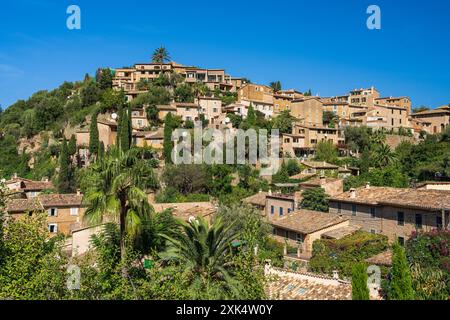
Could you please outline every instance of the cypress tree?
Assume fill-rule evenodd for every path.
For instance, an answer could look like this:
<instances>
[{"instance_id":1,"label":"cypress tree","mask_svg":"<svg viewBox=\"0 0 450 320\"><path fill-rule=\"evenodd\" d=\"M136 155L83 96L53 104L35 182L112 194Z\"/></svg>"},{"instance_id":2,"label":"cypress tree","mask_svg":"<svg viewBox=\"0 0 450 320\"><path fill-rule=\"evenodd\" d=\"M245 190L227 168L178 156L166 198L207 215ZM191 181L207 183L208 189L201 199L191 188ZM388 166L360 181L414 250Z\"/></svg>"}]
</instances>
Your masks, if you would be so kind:
<instances>
[{"instance_id":1,"label":"cypress tree","mask_svg":"<svg viewBox=\"0 0 450 320\"><path fill-rule=\"evenodd\" d=\"M94 113L91 120L90 129L89 152L90 150L91 155L97 155L98 151L99 141L99 133L97 125L97 116L98 116L97 112L95 113Z\"/></svg>"},{"instance_id":2,"label":"cypress tree","mask_svg":"<svg viewBox=\"0 0 450 320\"><path fill-rule=\"evenodd\" d=\"M101 141L99 145L98 156L99 159L103 158L105 151L105 147L103 141Z\"/></svg>"},{"instance_id":3,"label":"cypress tree","mask_svg":"<svg viewBox=\"0 0 450 320\"><path fill-rule=\"evenodd\" d=\"M370 296L369 289L367 283L368 278L365 265L362 263L358 263L353 266L352 273L352 300L370 300Z\"/></svg>"},{"instance_id":4,"label":"cypress tree","mask_svg":"<svg viewBox=\"0 0 450 320\"><path fill-rule=\"evenodd\" d=\"M247 121L250 127L256 125L256 116L252 103L250 103L250 105L248 109L247 117Z\"/></svg>"},{"instance_id":5,"label":"cypress tree","mask_svg":"<svg viewBox=\"0 0 450 320\"><path fill-rule=\"evenodd\" d=\"M167 164L171 164L172 162L172 151L173 147L172 140L171 140L173 128L172 113L169 112L166 116L165 118L164 131L163 152L166 165Z\"/></svg>"},{"instance_id":6,"label":"cypress tree","mask_svg":"<svg viewBox=\"0 0 450 320\"><path fill-rule=\"evenodd\" d=\"M117 113L118 118L117 125L116 146L117 145L120 149L121 141L121 136L122 118L122 114L123 112L122 107L119 107Z\"/></svg>"},{"instance_id":7,"label":"cypress tree","mask_svg":"<svg viewBox=\"0 0 450 320\"><path fill-rule=\"evenodd\" d=\"M388 298L391 300L414 300L414 290L413 292L411 273L408 265L404 248L397 243L393 247L392 267L391 276L390 288Z\"/></svg>"},{"instance_id":8,"label":"cypress tree","mask_svg":"<svg viewBox=\"0 0 450 320\"><path fill-rule=\"evenodd\" d=\"M68 152L68 148L66 140L64 139L61 146L59 165L60 165L58 179L58 189L59 193L69 193L71 190L71 177L70 158Z\"/></svg>"},{"instance_id":9,"label":"cypress tree","mask_svg":"<svg viewBox=\"0 0 450 320\"><path fill-rule=\"evenodd\" d=\"M129 108L127 109L122 110L122 118L119 122L118 134L120 135L120 145L121 149L125 151L130 149L131 145L131 136L132 132L131 127L131 107L127 107Z\"/></svg>"},{"instance_id":10,"label":"cypress tree","mask_svg":"<svg viewBox=\"0 0 450 320\"><path fill-rule=\"evenodd\" d=\"M68 151L70 156L74 156L75 155L77 150L76 149L76 140L75 135L72 135L69 141L68 147Z\"/></svg>"}]
</instances>

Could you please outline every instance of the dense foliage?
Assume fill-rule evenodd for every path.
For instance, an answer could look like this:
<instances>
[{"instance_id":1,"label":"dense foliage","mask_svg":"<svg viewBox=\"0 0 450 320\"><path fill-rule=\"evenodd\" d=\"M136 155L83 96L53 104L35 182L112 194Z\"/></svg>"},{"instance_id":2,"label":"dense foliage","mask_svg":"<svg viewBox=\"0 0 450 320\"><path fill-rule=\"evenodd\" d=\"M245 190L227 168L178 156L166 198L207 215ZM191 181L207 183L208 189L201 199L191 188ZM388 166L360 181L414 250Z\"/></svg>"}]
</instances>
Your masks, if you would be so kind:
<instances>
[{"instance_id":1,"label":"dense foliage","mask_svg":"<svg viewBox=\"0 0 450 320\"><path fill-rule=\"evenodd\" d=\"M388 248L388 242L386 236L373 234L361 231L359 231L354 234L350 235L338 240L333 240L323 239L315 241L313 245L313 254L309 266L312 271L321 273L332 274L332 270L338 270L340 275L347 277L351 277L353 267L356 262L362 262L366 259L380 253Z\"/></svg>"}]
</instances>

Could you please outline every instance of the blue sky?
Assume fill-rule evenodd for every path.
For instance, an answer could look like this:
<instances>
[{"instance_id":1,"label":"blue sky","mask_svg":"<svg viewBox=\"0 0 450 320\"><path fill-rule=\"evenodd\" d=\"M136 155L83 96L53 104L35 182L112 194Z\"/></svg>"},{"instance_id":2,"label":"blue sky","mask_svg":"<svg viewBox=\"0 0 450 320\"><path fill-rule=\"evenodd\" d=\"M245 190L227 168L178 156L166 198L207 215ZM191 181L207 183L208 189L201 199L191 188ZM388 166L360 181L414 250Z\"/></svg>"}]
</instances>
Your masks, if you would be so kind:
<instances>
[{"instance_id":1,"label":"blue sky","mask_svg":"<svg viewBox=\"0 0 450 320\"><path fill-rule=\"evenodd\" d=\"M311 88L314 94L325 96L344 94L354 88L375 86L386 96L408 95L412 98L414 106L424 105L435 107L450 103L450 0L413 1L409 0L362 0L268 1L264 0L188 1L157 1L27 0L17 0L0 3L0 104L4 109L18 99L25 99L38 90L55 88L65 80L72 81L82 79L86 72L93 74L98 66L120 67L148 61L154 48L164 44L175 62L213 68L225 68L232 76L243 76L263 85L279 79L285 88L295 88L302 91ZM379 5L382 13L382 29L371 31L366 28L366 8L373 3ZM66 9L72 3L81 7L81 30L67 30L66 25Z\"/></svg>"}]
</instances>

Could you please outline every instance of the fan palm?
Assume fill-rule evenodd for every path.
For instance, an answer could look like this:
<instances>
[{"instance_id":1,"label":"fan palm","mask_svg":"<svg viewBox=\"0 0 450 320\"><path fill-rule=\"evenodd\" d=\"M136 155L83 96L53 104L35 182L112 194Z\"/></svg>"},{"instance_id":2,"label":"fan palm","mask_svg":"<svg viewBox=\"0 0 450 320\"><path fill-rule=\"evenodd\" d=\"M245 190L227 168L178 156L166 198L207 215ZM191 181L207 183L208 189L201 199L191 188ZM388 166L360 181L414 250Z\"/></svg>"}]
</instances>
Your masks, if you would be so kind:
<instances>
[{"instance_id":1,"label":"fan palm","mask_svg":"<svg viewBox=\"0 0 450 320\"><path fill-rule=\"evenodd\" d=\"M178 221L183 231L181 235L177 238L165 236L168 241L168 246L166 251L160 254L161 258L166 261L175 261L186 267L185 270L193 276L192 287L200 289L203 287L210 288L216 285L223 286L224 289L237 292L237 287L234 281L232 272L231 245L232 241L238 238L240 234L233 227L233 223L226 227L223 223L221 218L217 218L211 226L204 218L200 217L190 222Z\"/></svg>"},{"instance_id":2,"label":"fan palm","mask_svg":"<svg viewBox=\"0 0 450 320\"><path fill-rule=\"evenodd\" d=\"M156 49L153 54L152 57L152 62L157 63L163 63L171 59L168 52L165 47L160 46L162 47Z\"/></svg>"},{"instance_id":3,"label":"fan palm","mask_svg":"<svg viewBox=\"0 0 450 320\"><path fill-rule=\"evenodd\" d=\"M385 144L381 144L375 149L374 156L375 161L378 167L382 168L387 166L391 164L395 161L395 155L391 150L389 146Z\"/></svg>"},{"instance_id":4,"label":"fan palm","mask_svg":"<svg viewBox=\"0 0 450 320\"><path fill-rule=\"evenodd\" d=\"M125 258L125 240L127 234L133 238L138 235L144 222L148 221L153 209L148 202L147 196L144 190L151 188L157 188L157 183L153 171L139 155L139 151L135 149L123 151L118 148L112 148L100 159L89 167L83 177L83 182L86 186L85 195L84 199L88 206L85 214L85 218L89 224L98 224L106 220L107 216L113 217L115 221L119 221L120 239L120 249L122 262Z\"/></svg>"}]
</instances>

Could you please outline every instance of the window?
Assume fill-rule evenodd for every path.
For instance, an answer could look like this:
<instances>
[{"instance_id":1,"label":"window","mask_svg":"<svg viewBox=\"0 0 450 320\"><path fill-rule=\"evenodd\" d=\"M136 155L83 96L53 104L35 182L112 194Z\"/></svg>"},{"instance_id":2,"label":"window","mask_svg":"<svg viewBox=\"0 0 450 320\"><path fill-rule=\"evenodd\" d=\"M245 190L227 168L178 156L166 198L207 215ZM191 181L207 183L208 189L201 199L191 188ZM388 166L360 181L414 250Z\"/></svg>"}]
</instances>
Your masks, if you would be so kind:
<instances>
[{"instance_id":1,"label":"window","mask_svg":"<svg viewBox=\"0 0 450 320\"><path fill-rule=\"evenodd\" d=\"M282 216L283 214L283 209L281 206L279 209L279 215Z\"/></svg>"},{"instance_id":2,"label":"window","mask_svg":"<svg viewBox=\"0 0 450 320\"><path fill-rule=\"evenodd\" d=\"M213 112L216 113L217 113L218 108L217 110L217 108L213 108Z\"/></svg>"},{"instance_id":3,"label":"window","mask_svg":"<svg viewBox=\"0 0 450 320\"><path fill-rule=\"evenodd\" d=\"M352 215L355 216L356 216L357 212L357 208L356 204L352 204Z\"/></svg>"},{"instance_id":4,"label":"window","mask_svg":"<svg viewBox=\"0 0 450 320\"><path fill-rule=\"evenodd\" d=\"M371 218L375 218L376 214L376 209L372 207L371 209L370 207Z\"/></svg>"},{"instance_id":5,"label":"window","mask_svg":"<svg viewBox=\"0 0 450 320\"><path fill-rule=\"evenodd\" d=\"M288 208L288 214L290 214L292 210L291 208Z\"/></svg>"},{"instance_id":6,"label":"window","mask_svg":"<svg viewBox=\"0 0 450 320\"><path fill-rule=\"evenodd\" d=\"M288 239L289 237L289 231L286 230L285 233L285 238Z\"/></svg>"},{"instance_id":7,"label":"window","mask_svg":"<svg viewBox=\"0 0 450 320\"><path fill-rule=\"evenodd\" d=\"M442 229L443 225L442 222L442 218L441 216L437 216L436 219L436 226L437 228Z\"/></svg>"},{"instance_id":8,"label":"window","mask_svg":"<svg viewBox=\"0 0 450 320\"><path fill-rule=\"evenodd\" d=\"M338 208L337 209L339 214L340 214L342 210L342 206L341 203L338 203Z\"/></svg>"},{"instance_id":9,"label":"window","mask_svg":"<svg viewBox=\"0 0 450 320\"><path fill-rule=\"evenodd\" d=\"M398 212L397 215L397 221L399 226L404 226L404 213L402 212Z\"/></svg>"},{"instance_id":10,"label":"window","mask_svg":"<svg viewBox=\"0 0 450 320\"><path fill-rule=\"evenodd\" d=\"M274 207L272 204L271 209L271 214L274 214Z\"/></svg>"},{"instance_id":11,"label":"window","mask_svg":"<svg viewBox=\"0 0 450 320\"><path fill-rule=\"evenodd\" d=\"M372 229L371 230L371 234L376 234L376 230Z\"/></svg>"},{"instance_id":12,"label":"window","mask_svg":"<svg viewBox=\"0 0 450 320\"><path fill-rule=\"evenodd\" d=\"M48 211L48 215L52 217L57 216L57 208L50 208Z\"/></svg>"},{"instance_id":13,"label":"window","mask_svg":"<svg viewBox=\"0 0 450 320\"><path fill-rule=\"evenodd\" d=\"M78 216L78 208L71 208L70 211L70 215L73 216Z\"/></svg>"},{"instance_id":14,"label":"window","mask_svg":"<svg viewBox=\"0 0 450 320\"><path fill-rule=\"evenodd\" d=\"M398 243L402 246L404 246L405 241L404 237L398 237Z\"/></svg>"},{"instance_id":15,"label":"window","mask_svg":"<svg viewBox=\"0 0 450 320\"><path fill-rule=\"evenodd\" d=\"M416 214L415 217L415 225L417 229L422 229L422 215L420 214Z\"/></svg>"},{"instance_id":16,"label":"window","mask_svg":"<svg viewBox=\"0 0 450 320\"><path fill-rule=\"evenodd\" d=\"M49 224L48 227L48 231L51 233L57 233L57 224L53 223L54 224Z\"/></svg>"},{"instance_id":17,"label":"window","mask_svg":"<svg viewBox=\"0 0 450 320\"><path fill-rule=\"evenodd\" d=\"M302 244L303 242L303 238L302 234L297 233L296 236L296 241L298 244Z\"/></svg>"}]
</instances>

